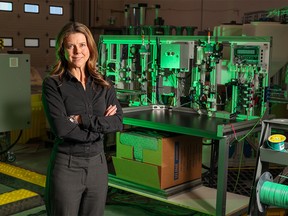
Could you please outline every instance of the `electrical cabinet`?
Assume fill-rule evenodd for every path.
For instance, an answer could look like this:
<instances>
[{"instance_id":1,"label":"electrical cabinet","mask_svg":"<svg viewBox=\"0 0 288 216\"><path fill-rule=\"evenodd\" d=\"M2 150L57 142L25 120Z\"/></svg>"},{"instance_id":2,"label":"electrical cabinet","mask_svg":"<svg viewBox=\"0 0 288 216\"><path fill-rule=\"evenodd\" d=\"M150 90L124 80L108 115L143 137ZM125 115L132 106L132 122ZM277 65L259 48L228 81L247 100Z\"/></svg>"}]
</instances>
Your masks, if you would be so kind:
<instances>
[{"instance_id":1,"label":"electrical cabinet","mask_svg":"<svg viewBox=\"0 0 288 216\"><path fill-rule=\"evenodd\" d=\"M1 88L0 95L0 132L4 132L13 130L18 129L23 129L29 127L31 123L31 97L30 74L30 56L27 54L0 54L0 72L1 76L0 83Z\"/></svg>"}]
</instances>

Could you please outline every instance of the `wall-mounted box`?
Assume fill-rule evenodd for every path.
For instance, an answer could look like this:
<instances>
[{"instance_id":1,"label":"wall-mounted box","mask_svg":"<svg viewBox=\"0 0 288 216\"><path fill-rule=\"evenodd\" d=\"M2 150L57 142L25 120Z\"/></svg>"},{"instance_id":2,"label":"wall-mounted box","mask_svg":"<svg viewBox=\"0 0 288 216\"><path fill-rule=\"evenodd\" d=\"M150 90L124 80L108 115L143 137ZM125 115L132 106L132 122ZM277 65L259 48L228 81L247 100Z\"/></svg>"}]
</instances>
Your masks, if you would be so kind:
<instances>
[{"instance_id":1,"label":"wall-mounted box","mask_svg":"<svg viewBox=\"0 0 288 216\"><path fill-rule=\"evenodd\" d=\"M188 69L189 67L189 61L193 56L191 49L191 45L187 43L177 43L173 44L162 44L161 47L161 53L160 66L161 68L180 69Z\"/></svg>"}]
</instances>

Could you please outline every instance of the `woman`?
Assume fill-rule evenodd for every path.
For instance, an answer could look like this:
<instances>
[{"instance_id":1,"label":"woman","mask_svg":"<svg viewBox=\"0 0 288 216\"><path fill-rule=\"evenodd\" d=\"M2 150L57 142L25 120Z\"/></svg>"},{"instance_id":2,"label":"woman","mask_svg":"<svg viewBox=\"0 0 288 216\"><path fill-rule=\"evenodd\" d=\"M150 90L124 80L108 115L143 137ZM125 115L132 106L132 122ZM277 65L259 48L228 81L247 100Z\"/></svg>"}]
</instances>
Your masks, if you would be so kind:
<instances>
[{"instance_id":1,"label":"woman","mask_svg":"<svg viewBox=\"0 0 288 216\"><path fill-rule=\"evenodd\" d=\"M106 160L103 150L103 142L104 134L122 130L122 109L116 97L116 93L112 85L97 71L96 64L98 56L96 45L90 30L84 24L72 22L64 26L57 37L56 44L56 54L57 60L49 76L44 79L42 97L45 112L52 131L56 137L48 169L47 176L45 199L47 211L48 215L58 216L97 215L103 215L104 211L108 184L108 174Z\"/></svg>"}]
</instances>

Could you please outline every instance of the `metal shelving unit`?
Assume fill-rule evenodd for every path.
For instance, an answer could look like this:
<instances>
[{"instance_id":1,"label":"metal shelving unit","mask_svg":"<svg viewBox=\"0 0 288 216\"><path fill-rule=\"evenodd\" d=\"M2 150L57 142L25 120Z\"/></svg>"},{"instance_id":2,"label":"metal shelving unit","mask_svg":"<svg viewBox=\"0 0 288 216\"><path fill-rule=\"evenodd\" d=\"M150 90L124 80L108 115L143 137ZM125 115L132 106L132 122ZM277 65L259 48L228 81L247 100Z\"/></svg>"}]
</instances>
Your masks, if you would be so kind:
<instances>
[{"instance_id":1,"label":"metal shelving unit","mask_svg":"<svg viewBox=\"0 0 288 216\"><path fill-rule=\"evenodd\" d=\"M288 119L273 119L271 120L263 120L262 125L261 136L259 140L259 148L257 156L256 164L256 168L254 176L252 192L251 197L249 203L249 207L248 212L250 216L262 215L265 213L267 206L261 204L259 205L259 200L257 200L257 186L259 181L261 181L261 177L265 172L269 171L269 165L274 164L282 166L286 169L285 166L288 166L288 150L282 151L273 150L266 145L269 136L272 135L273 131L277 131L279 133L288 133ZM287 149L287 144L285 144L285 148Z\"/></svg>"}]
</instances>

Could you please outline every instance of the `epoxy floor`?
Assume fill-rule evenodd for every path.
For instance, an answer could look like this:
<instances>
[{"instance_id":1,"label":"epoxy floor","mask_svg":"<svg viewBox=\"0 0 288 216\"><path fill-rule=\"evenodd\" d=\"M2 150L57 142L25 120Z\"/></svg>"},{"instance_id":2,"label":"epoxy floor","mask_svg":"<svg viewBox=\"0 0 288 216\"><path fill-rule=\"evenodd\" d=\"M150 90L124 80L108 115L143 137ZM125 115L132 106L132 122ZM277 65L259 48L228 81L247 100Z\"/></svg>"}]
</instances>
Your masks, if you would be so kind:
<instances>
[{"instance_id":1,"label":"epoxy floor","mask_svg":"<svg viewBox=\"0 0 288 216\"><path fill-rule=\"evenodd\" d=\"M179 215L183 216L187 215L197 215L199 216L203 214L179 207L144 197L117 189L109 187L108 197L106 203L105 216L159 216L163 215L168 216ZM16 156L16 160L13 162L6 162L7 164L29 170L30 171L45 175L50 154L51 150L51 146L46 144L42 141L30 141L25 144L18 144L14 146L11 150ZM13 214L15 216L43 216L47 215L44 204L36 207L29 209ZM42 192L40 191L42 197L44 194L44 187ZM0 193L1 191L1 181L0 183ZM2 183L2 188L5 187ZM112 164L107 164L110 166Z\"/></svg>"}]
</instances>

